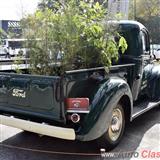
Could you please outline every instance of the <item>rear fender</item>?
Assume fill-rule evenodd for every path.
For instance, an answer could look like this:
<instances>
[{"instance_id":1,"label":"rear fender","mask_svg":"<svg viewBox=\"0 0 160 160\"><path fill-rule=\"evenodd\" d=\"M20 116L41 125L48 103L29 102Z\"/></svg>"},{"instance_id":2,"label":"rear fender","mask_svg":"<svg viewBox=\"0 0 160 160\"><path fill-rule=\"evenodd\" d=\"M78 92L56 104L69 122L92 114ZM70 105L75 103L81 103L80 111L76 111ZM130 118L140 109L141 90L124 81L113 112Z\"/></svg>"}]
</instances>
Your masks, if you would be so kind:
<instances>
[{"instance_id":1,"label":"rear fender","mask_svg":"<svg viewBox=\"0 0 160 160\"><path fill-rule=\"evenodd\" d=\"M122 79L114 77L111 77L103 83L99 89L97 91L91 105L91 109L90 113L86 116L81 128L80 132L78 133L77 138L78 139L82 141L89 141L94 140L98 138L104 134L107 130L110 122L113 108L114 108L124 95L125 95L129 98L130 102L130 106L125 106L127 107L131 107L130 109L131 113L130 114L132 113L133 108L132 99L132 95L129 87L127 83ZM129 114L130 118L131 118L131 115L130 116Z\"/></svg>"}]
</instances>

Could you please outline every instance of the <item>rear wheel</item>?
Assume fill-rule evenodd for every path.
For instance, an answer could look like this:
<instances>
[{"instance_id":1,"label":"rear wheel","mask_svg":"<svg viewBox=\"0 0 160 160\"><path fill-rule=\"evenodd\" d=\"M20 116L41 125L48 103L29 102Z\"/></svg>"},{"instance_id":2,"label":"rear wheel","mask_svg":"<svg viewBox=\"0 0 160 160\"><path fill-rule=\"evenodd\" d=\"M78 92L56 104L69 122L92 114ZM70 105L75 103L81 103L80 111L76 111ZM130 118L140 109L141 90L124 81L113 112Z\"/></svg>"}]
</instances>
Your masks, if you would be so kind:
<instances>
[{"instance_id":1,"label":"rear wheel","mask_svg":"<svg viewBox=\"0 0 160 160\"><path fill-rule=\"evenodd\" d=\"M125 126L125 119L124 110L121 104L117 104L117 106L113 109L112 114L111 122L110 122L107 132L101 137L99 142L101 148L102 147L106 148L106 150L110 150L117 146L119 143L123 135Z\"/></svg>"}]
</instances>

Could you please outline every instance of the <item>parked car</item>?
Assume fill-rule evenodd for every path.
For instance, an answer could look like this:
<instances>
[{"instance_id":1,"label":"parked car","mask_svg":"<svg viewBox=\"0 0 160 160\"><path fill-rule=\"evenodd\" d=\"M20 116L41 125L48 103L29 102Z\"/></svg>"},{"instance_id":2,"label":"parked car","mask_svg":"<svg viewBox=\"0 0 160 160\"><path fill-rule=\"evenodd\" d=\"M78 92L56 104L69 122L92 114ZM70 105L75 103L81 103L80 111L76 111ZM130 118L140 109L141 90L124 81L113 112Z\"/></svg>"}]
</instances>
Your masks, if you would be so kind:
<instances>
[{"instance_id":1,"label":"parked car","mask_svg":"<svg viewBox=\"0 0 160 160\"><path fill-rule=\"evenodd\" d=\"M154 58L158 60L160 60L160 49L157 49L154 53Z\"/></svg>"}]
</instances>

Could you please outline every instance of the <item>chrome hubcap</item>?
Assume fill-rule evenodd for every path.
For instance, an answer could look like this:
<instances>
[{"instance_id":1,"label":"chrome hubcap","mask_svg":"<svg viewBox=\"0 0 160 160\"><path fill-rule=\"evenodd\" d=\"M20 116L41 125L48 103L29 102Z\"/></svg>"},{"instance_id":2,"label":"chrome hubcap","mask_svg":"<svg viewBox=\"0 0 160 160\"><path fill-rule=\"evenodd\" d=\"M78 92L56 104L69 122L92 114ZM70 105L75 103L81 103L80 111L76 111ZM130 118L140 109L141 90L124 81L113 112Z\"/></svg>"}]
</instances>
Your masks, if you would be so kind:
<instances>
[{"instance_id":1,"label":"chrome hubcap","mask_svg":"<svg viewBox=\"0 0 160 160\"><path fill-rule=\"evenodd\" d=\"M109 136L112 141L116 141L119 137L121 133L122 128L123 118L121 110L119 108L115 108L112 113L112 117L111 122L109 128Z\"/></svg>"}]
</instances>

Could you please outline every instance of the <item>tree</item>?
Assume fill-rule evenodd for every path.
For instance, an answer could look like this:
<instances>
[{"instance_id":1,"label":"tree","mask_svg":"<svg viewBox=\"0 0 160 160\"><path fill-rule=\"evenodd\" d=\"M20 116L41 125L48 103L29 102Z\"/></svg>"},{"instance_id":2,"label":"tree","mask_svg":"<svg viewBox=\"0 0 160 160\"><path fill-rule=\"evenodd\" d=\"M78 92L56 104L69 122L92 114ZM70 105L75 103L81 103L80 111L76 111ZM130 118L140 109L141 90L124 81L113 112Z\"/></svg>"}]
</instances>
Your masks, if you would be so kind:
<instances>
[{"instance_id":1,"label":"tree","mask_svg":"<svg viewBox=\"0 0 160 160\"><path fill-rule=\"evenodd\" d=\"M134 11L135 11L136 20L137 20L144 24L148 29L151 35L152 42L155 43L160 43L160 10L159 12L160 5L160 1L158 0L133 0L136 2L136 6L133 7L136 7Z\"/></svg>"},{"instance_id":2,"label":"tree","mask_svg":"<svg viewBox=\"0 0 160 160\"><path fill-rule=\"evenodd\" d=\"M102 23L105 18L106 21L106 9L101 5L97 2L87 1L89 2L81 1L69 0L69 1L61 3L58 2L57 8L55 9L44 8L43 10L38 10L34 15L30 15L27 19L23 20L24 28L26 30L25 34L28 39L28 45L30 49L30 53L32 72L39 74L43 74L52 75L54 70L57 74L57 69L55 66L60 59L61 67L61 73L65 70L71 69L75 69L93 67L103 65L110 67L111 65L112 59L118 59L118 51L120 47L123 53L127 46L125 39L116 33L114 29L108 24ZM119 43L115 42L114 36L119 36Z\"/></svg>"},{"instance_id":3,"label":"tree","mask_svg":"<svg viewBox=\"0 0 160 160\"><path fill-rule=\"evenodd\" d=\"M2 42L2 38L3 39L7 37L7 33L2 29L0 29L0 46Z\"/></svg>"},{"instance_id":4,"label":"tree","mask_svg":"<svg viewBox=\"0 0 160 160\"><path fill-rule=\"evenodd\" d=\"M44 11L46 8L51 10L55 12L59 9L59 7L63 5L64 1L65 0L42 0L38 5L38 9L42 11Z\"/></svg>"},{"instance_id":5,"label":"tree","mask_svg":"<svg viewBox=\"0 0 160 160\"><path fill-rule=\"evenodd\" d=\"M69 0L40 0L42 1L38 4L38 8L43 11L47 8L52 10L53 11L57 11L59 7L60 6L64 6L64 4L69 2ZM98 3L102 4L106 6L108 0L92 0L92 2L100 2ZM75 0L77 3L81 1L82 0ZM90 3L91 1L90 0L86 0L86 2Z\"/></svg>"},{"instance_id":6,"label":"tree","mask_svg":"<svg viewBox=\"0 0 160 160\"><path fill-rule=\"evenodd\" d=\"M137 18L137 20L144 24L147 28L149 31L151 36L150 37L152 41L153 44L160 44L160 17L156 16L152 16L152 17L149 18L151 19L146 19L148 20L141 18Z\"/></svg>"},{"instance_id":7,"label":"tree","mask_svg":"<svg viewBox=\"0 0 160 160\"><path fill-rule=\"evenodd\" d=\"M160 16L160 10L159 12L160 5L160 1L158 0L136 0L137 5L136 6L136 16L139 18L147 19L146 20L151 18L152 17L156 16Z\"/></svg>"}]
</instances>

